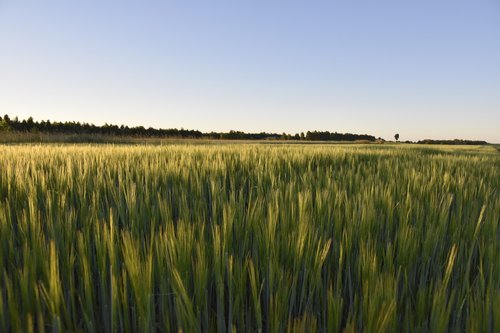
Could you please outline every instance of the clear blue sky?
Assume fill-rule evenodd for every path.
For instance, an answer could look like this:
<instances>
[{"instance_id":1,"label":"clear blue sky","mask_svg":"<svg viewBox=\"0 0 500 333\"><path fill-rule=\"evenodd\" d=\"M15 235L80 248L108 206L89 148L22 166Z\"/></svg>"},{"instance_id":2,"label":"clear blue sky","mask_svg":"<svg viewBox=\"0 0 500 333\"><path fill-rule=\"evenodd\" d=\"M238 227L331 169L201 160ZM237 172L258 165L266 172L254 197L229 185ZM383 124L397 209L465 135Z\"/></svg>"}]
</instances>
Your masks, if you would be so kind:
<instances>
[{"instance_id":1,"label":"clear blue sky","mask_svg":"<svg viewBox=\"0 0 500 333\"><path fill-rule=\"evenodd\" d=\"M315 129L344 132L367 133L390 139L398 131L403 139L445 138L483 139L500 143L500 0L340 1L275 1L271 0L205 1L162 1L90 0L80 1L0 0L0 114L55 120L74 120L102 124L106 123L222 131L230 130L286 132L293 133Z\"/></svg>"}]
</instances>

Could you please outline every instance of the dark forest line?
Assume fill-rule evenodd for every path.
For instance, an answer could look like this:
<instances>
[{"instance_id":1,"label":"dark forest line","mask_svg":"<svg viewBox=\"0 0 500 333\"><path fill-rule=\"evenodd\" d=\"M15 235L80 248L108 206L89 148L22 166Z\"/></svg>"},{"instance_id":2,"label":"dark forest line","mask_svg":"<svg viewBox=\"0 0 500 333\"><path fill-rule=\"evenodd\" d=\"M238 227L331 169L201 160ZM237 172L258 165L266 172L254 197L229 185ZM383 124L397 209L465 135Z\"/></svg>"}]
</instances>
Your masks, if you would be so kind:
<instances>
[{"instance_id":1,"label":"dark forest line","mask_svg":"<svg viewBox=\"0 0 500 333\"><path fill-rule=\"evenodd\" d=\"M249 133L238 131L204 133L198 130L173 129L165 129L147 128L140 126L131 127L123 125L119 126L107 124L99 126L93 124L70 121L60 122L47 120L36 121L31 117L20 121L17 116L12 118L7 115L0 116L0 132L24 135L28 140L43 135L49 135L48 141L53 140L55 135L70 141L83 142L114 141L113 138L121 139L165 139L169 138L192 139L231 140L283 140L306 141L384 142L385 140L372 135L364 134L341 133L325 131L309 131L295 134L262 132L258 133ZM448 140L438 140L427 139L414 142L405 140L404 143L432 144L461 145L484 145L489 143L482 140L464 140L460 139Z\"/></svg>"},{"instance_id":2,"label":"dark forest line","mask_svg":"<svg viewBox=\"0 0 500 333\"><path fill-rule=\"evenodd\" d=\"M341 133L324 131L309 131L295 134L281 133L283 134L262 132L258 133L246 133L241 131L217 132L204 133L198 130L172 129L157 129L151 127L147 128L140 126L131 127L123 125L120 126L107 124L99 126L93 124L69 121L69 122L34 121L32 117L20 121L17 117L12 118L7 115L0 116L0 131L7 131L21 133L39 133L73 135L95 135L112 137L151 138L183 138L206 139L239 140L293 140L316 141L376 141L375 136L366 134Z\"/></svg>"},{"instance_id":3,"label":"dark forest line","mask_svg":"<svg viewBox=\"0 0 500 333\"><path fill-rule=\"evenodd\" d=\"M489 144L488 142L481 140L464 140L460 139L448 140L438 140L424 139L426 140L421 140L416 143L421 144L431 144L452 145L484 145Z\"/></svg>"}]
</instances>

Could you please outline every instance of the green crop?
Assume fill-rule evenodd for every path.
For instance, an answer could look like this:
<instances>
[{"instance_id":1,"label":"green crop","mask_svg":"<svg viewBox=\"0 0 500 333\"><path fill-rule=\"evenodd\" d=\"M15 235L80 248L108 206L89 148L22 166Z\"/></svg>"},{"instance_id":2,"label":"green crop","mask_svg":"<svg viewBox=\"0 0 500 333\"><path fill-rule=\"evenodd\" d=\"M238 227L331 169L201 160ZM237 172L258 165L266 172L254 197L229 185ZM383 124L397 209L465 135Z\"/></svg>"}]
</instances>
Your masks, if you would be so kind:
<instances>
[{"instance_id":1,"label":"green crop","mask_svg":"<svg viewBox=\"0 0 500 333\"><path fill-rule=\"evenodd\" d=\"M494 148L369 145L347 145L177 144L160 146L132 145L0 145L0 332L86 331L105 332L178 332L315 332L352 332L449 331L500 332L500 156Z\"/></svg>"}]
</instances>

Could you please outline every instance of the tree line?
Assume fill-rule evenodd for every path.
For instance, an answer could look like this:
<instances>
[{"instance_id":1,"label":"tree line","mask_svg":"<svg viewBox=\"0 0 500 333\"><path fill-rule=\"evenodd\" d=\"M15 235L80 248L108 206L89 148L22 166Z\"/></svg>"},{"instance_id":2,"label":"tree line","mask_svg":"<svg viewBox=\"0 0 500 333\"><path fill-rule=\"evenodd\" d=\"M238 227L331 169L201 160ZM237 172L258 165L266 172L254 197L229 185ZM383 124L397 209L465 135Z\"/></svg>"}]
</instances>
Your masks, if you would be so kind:
<instances>
[{"instance_id":1,"label":"tree line","mask_svg":"<svg viewBox=\"0 0 500 333\"><path fill-rule=\"evenodd\" d=\"M31 117L20 121L17 117L11 119L7 114L2 117L0 115L0 130L17 132L22 133L29 133L38 132L52 134L80 134L91 135L95 134L109 136L131 137L142 138L199 138L233 140L293 140L316 141L355 141L359 140L368 141L376 141L375 137L371 135L363 134L342 133L323 131L310 131L293 134L295 135L284 133L280 134L263 132L257 133L248 133L240 131L218 132L214 132L204 133L198 130L172 129L157 129L151 127L147 128L140 126L131 127L106 124L99 126L93 124L70 121L60 122L47 120L36 121Z\"/></svg>"},{"instance_id":2,"label":"tree line","mask_svg":"<svg viewBox=\"0 0 500 333\"><path fill-rule=\"evenodd\" d=\"M454 145L484 145L488 144L488 142L481 140L464 140L460 139L448 140L440 140L424 139L426 140L421 140L416 143L421 144L433 144Z\"/></svg>"}]
</instances>

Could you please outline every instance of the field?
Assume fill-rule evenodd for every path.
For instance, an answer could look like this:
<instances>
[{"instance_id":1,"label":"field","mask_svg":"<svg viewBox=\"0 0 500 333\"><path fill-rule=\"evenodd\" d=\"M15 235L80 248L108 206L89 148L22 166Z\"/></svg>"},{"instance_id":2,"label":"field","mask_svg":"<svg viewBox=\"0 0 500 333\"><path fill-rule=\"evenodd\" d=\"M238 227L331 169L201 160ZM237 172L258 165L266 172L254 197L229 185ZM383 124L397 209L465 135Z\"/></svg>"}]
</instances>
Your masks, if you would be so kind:
<instances>
[{"instance_id":1,"label":"field","mask_svg":"<svg viewBox=\"0 0 500 333\"><path fill-rule=\"evenodd\" d=\"M460 331L500 332L500 154L492 147L433 147L413 145L348 145L180 144L162 145L0 145L0 332L86 331L247 332L340 332Z\"/></svg>"}]
</instances>

